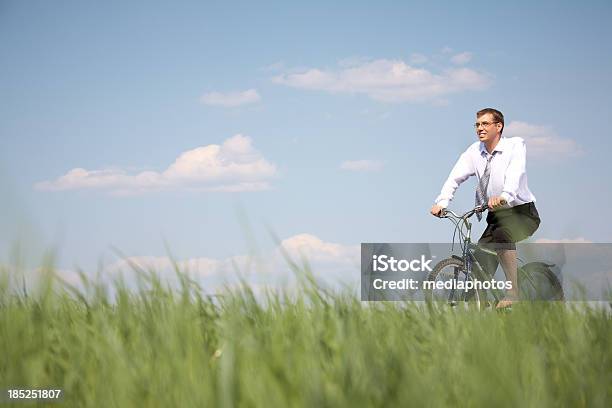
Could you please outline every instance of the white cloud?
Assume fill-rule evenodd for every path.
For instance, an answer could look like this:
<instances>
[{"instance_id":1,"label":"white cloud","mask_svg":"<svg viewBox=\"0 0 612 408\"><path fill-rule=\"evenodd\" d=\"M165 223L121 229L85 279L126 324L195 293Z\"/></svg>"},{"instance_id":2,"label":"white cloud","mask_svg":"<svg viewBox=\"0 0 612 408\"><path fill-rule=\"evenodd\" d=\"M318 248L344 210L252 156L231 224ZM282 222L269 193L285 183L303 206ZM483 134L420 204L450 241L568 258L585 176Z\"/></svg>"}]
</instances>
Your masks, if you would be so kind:
<instances>
[{"instance_id":1,"label":"white cloud","mask_svg":"<svg viewBox=\"0 0 612 408\"><path fill-rule=\"evenodd\" d=\"M265 190L270 188L268 181L277 174L276 167L261 156L259 152L253 148L251 138L238 134L226 140L220 145L213 144L196 148L182 153L171 165L162 172L148 171L132 174L120 168L97 170L87 170L83 168L75 168L53 181L45 181L35 184L36 189L49 191L57 191L81 189L101 189L110 191L116 194L129 194L180 188L207 191L224 191L229 192Z\"/></svg>"},{"instance_id":2,"label":"white cloud","mask_svg":"<svg viewBox=\"0 0 612 408\"><path fill-rule=\"evenodd\" d=\"M229 93L213 92L207 93L201 96L200 101L205 104L214 106L231 107L236 107L257 102L262 98L255 89L250 89L242 92L227 92Z\"/></svg>"},{"instance_id":3,"label":"white cloud","mask_svg":"<svg viewBox=\"0 0 612 408\"><path fill-rule=\"evenodd\" d=\"M588 240L582 237L577 237L579 238L572 238L552 239L542 238L535 240L535 243L593 243L593 241Z\"/></svg>"},{"instance_id":4,"label":"white cloud","mask_svg":"<svg viewBox=\"0 0 612 408\"><path fill-rule=\"evenodd\" d=\"M558 136L551 127L547 126L535 125L519 121L511 121L505 128L503 134L508 137L521 137L526 141L528 154L539 157L555 158L561 156L575 156L583 153L582 149L574 140Z\"/></svg>"},{"instance_id":5,"label":"white cloud","mask_svg":"<svg viewBox=\"0 0 612 408\"><path fill-rule=\"evenodd\" d=\"M416 65L421 65L429 61L428 57L422 54L418 53L414 53L410 55L408 63Z\"/></svg>"},{"instance_id":6,"label":"white cloud","mask_svg":"<svg viewBox=\"0 0 612 408\"><path fill-rule=\"evenodd\" d=\"M360 56L354 56L352 57L344 58L337 61L338 66L341 67L345 67L347 68L361 65L366 63L371 60L370 59L366 57Z\"/></svg>"},{"instance_id":7,"label":"white cloud","mask_svg":"<svg viewBox=\"0 0 612 408\"><path fill-rule=\"evenodd\" d=\"M302 256L306 257L310 262L319 263L345 264L349 265L359 261L360 251L359 245L350 246L323 241L319 238L311 234L303 233L291 237L282 241L281 245L293 258L298 259Z\"/></svg>"},{"instance_id":8,"label":"white cloud","mask_svg":"<svg viewBox=\"0 0 612 408\"><path fill-rule=\"evenodd\" d=\"M325 91L335 93L364 94L375 100L386 102L414 102L436 100L440 99L449 94L465 91L480 90L487 88L491 82L489 76L469 68L461 67L448 68L438 73L434 73L422 68L415 68L400 60L378 60L360 61L353 64L348 64L344 62L335 69L323 69L313 68L276 76L272 80L276 83L303 89Z\"/></svg>"},{"instance_id":9,"label":"white cloud","mask_svg":"<svg viewBox=\"0 0 612 408\"><path fill-rule=\"evenodd\" d=\"M232 257L224 259L218 259L202 257L183 260L173 260L165 256L160 257L148 256L132 256L120 260L110 265L105 268L105 273L111 276L116 274L133 272L135 268L146 271L150 270L165 275L172 275L174 271L175 265L182 271L190 274L197 278L202 278L211 277L220 274L232 272L235 265L240 270L240 266L245 266L245 261L244 257Z\"/></svg>"},{"instance_id":10,"label":"white cloud","mask_svg":"<svg viewBox=\"0 0 612 408\"><path fill-rule=\"evenodd\" d=\"M261 68L259 69L263 71L273 72L277 72L284 69L285 67L285 62L281 60L268 65Z\"/></svg>"},{"instance_id":11,"label":"white cloud","mask_svg":"<svg viewBox=\"0 0 612 408\"><path fill-rule=\"evenodd\" d=\"M451 58L451 62L457 65L463 65L468 63L472 58L472 53L468 52L464 52L455 55Z\"/></svg>"},{"instance_id":12,"label":"white cloud","mask_svg":"<svg viewBox=\"0 0 612 408\"><path fill-rule=\"evenodd\" d=\"M371 171L381 171L384 165L383 161L371 160L357 160L355 161L345 161L341 163L340 168L344 170L353 171L362 171L366 172Z\"/></svg>"},{"instance_id":13,"label":"white cloud","mask_svg":"<svg viewBox=\"0 0 612 408\"><path fill-rule=\"evenodd\" d=\"M302 233L282 240L276 248L260 257L241 255L220 259L202 257L175 261L177 267L198 282L208 292L214 292L228 285L237 285L240 277L250 285L262 285L273 288L278 288L296 280L294 274L283 254L283 250L294 262L301 266L303 259L307 261L315 277L329 284L341 282L348 283L358 283L360 270L360 245L346 245L324 241L312 234ZM104 268L103 278L108 281L122 274L131 285L136 285L134 267L147 271L151 270L170 283L177 284L173 261L169 257L135 256L117 261Z\"/></svg>"}]
</instances>

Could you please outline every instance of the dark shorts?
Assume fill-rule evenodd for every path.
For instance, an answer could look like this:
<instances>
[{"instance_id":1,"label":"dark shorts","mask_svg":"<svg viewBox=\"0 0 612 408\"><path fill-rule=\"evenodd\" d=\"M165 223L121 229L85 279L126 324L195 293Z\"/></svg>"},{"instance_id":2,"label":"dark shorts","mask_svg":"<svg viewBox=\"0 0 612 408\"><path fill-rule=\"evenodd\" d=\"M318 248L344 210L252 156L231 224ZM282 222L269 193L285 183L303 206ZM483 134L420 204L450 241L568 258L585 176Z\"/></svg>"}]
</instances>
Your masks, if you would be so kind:
<instances>
[{"instance_id":1,"label":"dark shorts","mask_svg":"<svg viewBox=\"0 0 612 408\"><path fill-rule=\"evenodd\" d=\"M486 220L488 225L479 241L479 244L498 249L516 249L515 243L523 240L529 237L536 231L540 224L540 218L534 203L531 202L506 209L488 212Z\"/></svg>"}]
</instances>

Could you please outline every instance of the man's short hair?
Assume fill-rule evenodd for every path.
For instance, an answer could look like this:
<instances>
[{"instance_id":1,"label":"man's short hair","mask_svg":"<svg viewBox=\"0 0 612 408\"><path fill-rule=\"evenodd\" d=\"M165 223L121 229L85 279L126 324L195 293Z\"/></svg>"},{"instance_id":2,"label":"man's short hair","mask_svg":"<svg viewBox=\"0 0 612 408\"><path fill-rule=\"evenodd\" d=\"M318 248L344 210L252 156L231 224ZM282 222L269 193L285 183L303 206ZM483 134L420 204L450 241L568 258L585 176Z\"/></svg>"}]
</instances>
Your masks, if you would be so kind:
<instances>
[{"instance_id":1,"label":"man's short hair","mask_svg":"<svg viewBox=\"0 0 612 408\"><path fill-rule=\"evenodd\" d=\"M501 123L502 124L502 128L500 132L500 134L502 134L505 126L504 123L504 117L502 113L502 112L492 108L486 108L477 112L476 116L479 117L485 114L489 113L493 116L494 120Z\"/></svg>"}]
</instances>

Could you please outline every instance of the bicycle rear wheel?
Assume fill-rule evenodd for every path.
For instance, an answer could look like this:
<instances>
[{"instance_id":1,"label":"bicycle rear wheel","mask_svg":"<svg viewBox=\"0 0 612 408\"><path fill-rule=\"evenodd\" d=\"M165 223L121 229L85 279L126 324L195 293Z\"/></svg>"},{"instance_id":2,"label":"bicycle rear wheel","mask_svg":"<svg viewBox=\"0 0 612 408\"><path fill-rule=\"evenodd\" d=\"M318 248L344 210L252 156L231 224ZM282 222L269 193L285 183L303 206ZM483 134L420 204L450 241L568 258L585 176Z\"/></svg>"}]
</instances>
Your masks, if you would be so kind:
<instances>
[{"instance_id":1,"label":"bicycle rear wheel","mask_svg":"<svg viewBox=\"0 0 612 408\"><path fill-rule=\"evenodd\" d=\"M564 301L564 291L561 283L555 274L549 269L549 265L542 262L533 262L518 268L518 278L520 298L523 300L542 301L552 300L553 301Z\"/></svg>"},{"instance_id":2,"label":"bicycle rear wheel","mask_svg":"<svg viewBox=\"0 0 612 408\"><path fill-rule=\"evenodd\" d=\"M466 290L455 289L456 285L452 284L463 281L465 287L465 282L474 280L472 274L468 275L465 270L462 259L457 258L448 258L437 263L425 280L431 283L424 283L423 287L426 301L431 302L445 302L454 307L462 305L466 305L470 302L480 308L480 296L478 291L474 290Z\"/></svg>"}]
</instances>

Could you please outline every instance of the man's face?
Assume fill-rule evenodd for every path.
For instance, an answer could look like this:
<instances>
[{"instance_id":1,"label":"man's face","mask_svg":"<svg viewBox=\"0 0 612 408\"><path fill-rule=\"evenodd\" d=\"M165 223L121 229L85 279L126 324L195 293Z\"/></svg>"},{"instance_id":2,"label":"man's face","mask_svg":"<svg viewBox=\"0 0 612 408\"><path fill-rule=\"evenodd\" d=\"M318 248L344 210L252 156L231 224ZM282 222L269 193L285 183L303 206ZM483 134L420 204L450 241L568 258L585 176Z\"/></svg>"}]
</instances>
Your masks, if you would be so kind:
<instances>
[{"instance_id":1,"label":"man's face","mask_svg":"<svg viewBox=\"0 0 612 408\"><path fill-rule=\"evenodd\" d=\"M499 135L502 128L502 123L492 123L496 121L491 113L487 113L478 117L476 123L481 124L476 129L477 136L481 142L488 143L495 140Z\"/></svg>"}]
</instances>

